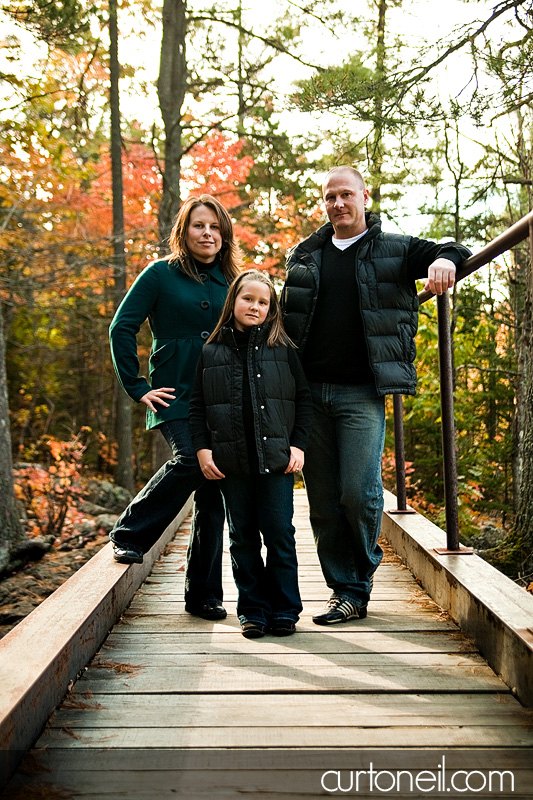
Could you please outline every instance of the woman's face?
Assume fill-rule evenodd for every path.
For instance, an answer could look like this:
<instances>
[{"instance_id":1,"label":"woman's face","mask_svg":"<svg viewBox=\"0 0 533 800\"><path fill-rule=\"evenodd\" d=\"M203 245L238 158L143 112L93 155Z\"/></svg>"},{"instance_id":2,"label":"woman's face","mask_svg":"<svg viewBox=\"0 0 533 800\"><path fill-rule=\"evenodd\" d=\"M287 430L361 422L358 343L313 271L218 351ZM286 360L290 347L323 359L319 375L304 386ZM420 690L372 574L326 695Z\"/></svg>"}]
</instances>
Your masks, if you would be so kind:
<instances>
[{"instance_id":1,"label":"woman's face","mask_svg":"<svg viewBox=\"0 0 533 800\"><path fill-rule=\"evenodd\" d=\"M192 210L189 218L189 222L186 234L186 243L191 254L195 260L206 264L214 261L222 246L222 237L217 216L213 210L207 206L203 205L199 205Z\"/></svg>"}]
</instances>

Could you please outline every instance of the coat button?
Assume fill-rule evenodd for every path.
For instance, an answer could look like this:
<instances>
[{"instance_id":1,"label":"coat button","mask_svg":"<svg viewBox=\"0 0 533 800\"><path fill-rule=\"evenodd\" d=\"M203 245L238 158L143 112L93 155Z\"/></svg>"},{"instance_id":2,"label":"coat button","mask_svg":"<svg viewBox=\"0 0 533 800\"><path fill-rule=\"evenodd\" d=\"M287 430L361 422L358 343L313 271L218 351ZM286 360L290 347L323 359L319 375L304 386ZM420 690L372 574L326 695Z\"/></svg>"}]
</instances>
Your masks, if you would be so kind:
<instances>
[{"instance_id":1,"label":"coat button","mask_svg":"<svg viewBox=\"0 0 533 800\"><path fill-rule=\"evenodd\" d=\"M256 377L260 378L261 376L261 375L259 372Z\"/></svg>"},{"instance_id":2,"label":"coat button","mask_svg":"<svg viewBox=\"0 0 533 800\"><path fill-rule=\"evenodd\" d=\"M267 439L266 435L265 437L264 435L263 440L266 441Z\"/></svg>"},{"instance_id":3,"label":"coat button","mask_svg":"<svg viewBox=\"0 0 533 800\"><path fill-rule=\"evenodd\" d=\"M271 471L269 469L265 469L265 473L269 473Z\"/></svg>"},{"instance_id":4,"label":"coat button","mask_svg":"<svg viewBox=\"0 0 533 800\"><path fill-rule=\"evenodd\" d=\"M265 408L265 406L263 405L261 405L261 409L264 410Z\"/></svg>"},{"instance_id":5,"label":"coat button","mask_svg":"<svg viewBox=\"0 0 533 800\"><path fill-rule=\"evenodd\" d=\"M210 308L210 304L209 301L205 300L204 300L200 303L200 307L205 310L206 309Z\"/></svg>"},{"instance_id":6,"label":"coat button","mask_svg":"<svg viewBox=\"0 0 533 800\"><path fill-rule=\"evenodd\" d=\"M202 282L204 282L208 279L208 275L205 273L199 273L199 277Z\"/></svg>"},{"instance_id":7,"label":"coat button","mask_svg":"<svg viewBox=\"0 0 533 800\"><path fill-rule=\"evenodd\" d=\"M209 337L210 333L209 331L203 331L201 334L201 338L205 340L206 339Z\"/></svg>"}]
</instances>

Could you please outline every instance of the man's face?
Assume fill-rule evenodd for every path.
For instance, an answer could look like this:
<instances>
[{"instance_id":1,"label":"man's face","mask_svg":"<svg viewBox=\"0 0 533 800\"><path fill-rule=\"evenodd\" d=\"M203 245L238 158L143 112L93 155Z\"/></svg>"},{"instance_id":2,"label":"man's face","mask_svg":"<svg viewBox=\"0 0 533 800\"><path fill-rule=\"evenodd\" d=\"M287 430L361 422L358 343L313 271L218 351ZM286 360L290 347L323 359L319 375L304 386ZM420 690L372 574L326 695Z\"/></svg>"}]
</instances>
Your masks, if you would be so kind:
<instances>
[{"instance_id":1,"label":"man's face","mask_svg":"<svg viewBox=\"0 0 533 800\"><path fill-rule=\"evenodd\" d=\"M323 194L327 215L334 228L335 236L340 239L352 237L364 232L367 227L365 217L365 205L369 197L369 192L350 171L339 170L328 177L323 186Z\"/></svg>"}]
</instances>

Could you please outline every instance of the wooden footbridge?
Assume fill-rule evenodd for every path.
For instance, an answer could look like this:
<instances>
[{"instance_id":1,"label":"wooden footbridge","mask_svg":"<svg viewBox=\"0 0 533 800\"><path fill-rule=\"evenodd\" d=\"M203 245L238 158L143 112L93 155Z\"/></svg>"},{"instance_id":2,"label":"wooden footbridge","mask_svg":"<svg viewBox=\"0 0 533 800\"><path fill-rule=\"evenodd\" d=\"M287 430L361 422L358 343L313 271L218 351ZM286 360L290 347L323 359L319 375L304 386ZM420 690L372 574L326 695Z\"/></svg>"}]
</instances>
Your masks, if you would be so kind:
<instances>
[{"instance_id":1,"label":"wooden footbridge","mask_svg":"<svg viewBox=\"0 0 533 800\"><path fill-rule=\"evenodd\" d=\"M367 618L328 628L315 626L310 619L327 597L309 525L305 492L297 489L295 518L303 614L294 637L244 640L235 613L235 592L227 551L225 555L225 603L229 613L223 622L207 622L184 612L183 583L189 520L185 518L146 578L141 567L114 564L109 545L0 642L1 718L4 775L12 771L22 751L35 742L5 790L8 800L40 798L184 798L221 800L246 796L294 800L336 794L363 797L533 797L533 725L532 706L533 599L475 556L433 556L430 551L439 530L417 515L384 515L383 531L395 547L385 542L386 558L378 570ZM106 637L106 620L125 611ZM41 731L48 715L68 684L68 691ZM415 566L416 579L395 550ZM438 599L438 606L420 585L423 581ZM500 674L496 674L480 652L481 648Z\"/></svg>"}]
</instances>

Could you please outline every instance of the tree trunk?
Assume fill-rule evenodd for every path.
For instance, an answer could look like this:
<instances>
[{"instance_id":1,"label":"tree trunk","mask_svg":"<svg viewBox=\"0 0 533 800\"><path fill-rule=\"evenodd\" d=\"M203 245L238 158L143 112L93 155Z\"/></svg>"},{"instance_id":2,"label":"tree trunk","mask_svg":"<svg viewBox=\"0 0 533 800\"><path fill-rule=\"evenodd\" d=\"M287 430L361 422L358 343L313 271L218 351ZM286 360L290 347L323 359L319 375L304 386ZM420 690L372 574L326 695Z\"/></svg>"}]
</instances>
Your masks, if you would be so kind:
<instances>
[{"instance_id":1,"label":"tree trunk","mask_svg":"<svg viewBox=\"0 0 533 800\"><path fill-rule=\"evenodd\" d=\"M180 191L182 145L182 108L187 88L186 37L187 31L186 0L164 0L163 11L163 29L160 60L160 67L157 88L160 108L164 124L165 138L164 170L163 175L163 193L159 211L159 230L161 247L168 250L167 244L174 219L179 209L181 200Z\"/></svg>"},{"instance_id":2,"label":"tree trunk","mask_svg":"<svg viewBox=\"0 0 533 800\"><path fill-rule=\"evenodd\" d=\"M118 55L117 0L109 0L110 69L111 155L112 184L113 239L114 291L114 308L117 309L126 291L126 262L124 242L124 225L121 128L119 96L119 80L120 70ZM134 487L132 456L132 415L131 400L122 390L117 393L116 416L116 437L118 445L118 460L116 472L116 482L133 493Z\"/></svg>"},{"instance_id":3,"label":"tree trunk","mask_svg":"<svg viewBox=\"0 0 533 800\"><path fill-rule=\"evenodd\" d=\"M526 442L528 426L533 424L530 413L528 391L533 368L532 309L533 298L531 289L532 271L531 238L528 249L528 242L522 242L514 251L515 276L510 285L510 296L515 318L516 348L519 376L516 386L515 414L513 422L513 483L514 509L521 520L520 528L525 524L524 511L524 501L523 486L526 452ZM517 114L518 126L518 134L516 142L516 154L519 166L519 174L524 180L524 185L520 188L518 216L523 217L533 206L533 198L530 184L532 172L531 155L531 133L525 124L523 115L519 110Z\"/></svg>"},{"instance_id":4,"label":"tree trunk","mask_svg":"<svg viewBox=\"0 0 533 800\"><path fill-rule=\"evenodd\" d=\"M381 92L386 73L386 49L385 44L387 0L378 0L378 17L376 31L376 65L375 76L376 92L374 98L374 126L371 159L371 178L372 184L371 188L372 210L378 215L380 214L381 200L381 191L383 164L383 100Z\"/></svg>"},{"instance_id":5,"label":"tree trunk","mask_svg":"<svg viewBox=\"0 0 533 800\"><path fill-rule=\"evenodd\" d=\"M3 324L2 308L0 303L0 575L9 564L12 545L22 538L23 532L18 516L14 494L10 427L5 358L5 346Z\"/></svg>"},{"instance_id":6,"label":"tree trunk","mask_svg":"<svg viewBox=\"0 0 533 800\"><path fill-rule=\"evenodd\" d=\"M521 571L523 576L533 573L533 226L530 222L530 256L527 262L526 279L526 300L521 327L521 373L522 395L524 399L522 414L523 426L520 439L520 461L521 465L520 486L515 533L523 556Z\"/></svg>"}]
</instances>

